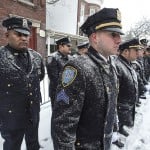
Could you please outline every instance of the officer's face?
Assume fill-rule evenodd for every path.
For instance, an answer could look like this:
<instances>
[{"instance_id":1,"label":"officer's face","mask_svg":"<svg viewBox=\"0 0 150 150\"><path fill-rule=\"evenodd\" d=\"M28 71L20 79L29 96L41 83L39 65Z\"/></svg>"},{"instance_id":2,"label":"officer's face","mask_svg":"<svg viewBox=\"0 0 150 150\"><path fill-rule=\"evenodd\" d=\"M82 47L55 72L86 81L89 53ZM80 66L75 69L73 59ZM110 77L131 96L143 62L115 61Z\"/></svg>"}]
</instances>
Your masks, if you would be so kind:
<instances>
[{"instance_id":1,"label":"officer's face","mask_svg":"<svg viewBox=\"0 0 150 150\"><path fill-rule=\"evenodd\" d=\"M71 54L71 46L69 45L63 44L65 45L61 45L60 50L61 52L65 55Z\"/></svg>"},{"instance_id":2,"label":"officer's face","mask_svg":"<svg viewBox=\"0 0 150 150\"><path fill-rule=\"evenodd\" d=\"M99 52L105 57L107 58L108 56L117 54L117 51L119 47L119 45L121 42L121 38L120 34L116 32L102 31L96 31L98 32L94 33L91 35L92 37L93 42L95 46L94 48Z\"/></svg>"},{"instance_id":3,"label":"officer's face","mask_svg":"<svg viewBox=\"0 0 150 150\"><path fill-rule=\"evenodd\" d=\"M80 50L79 48L79 53L82 55L87 53L88 52L88 48L81 48Z\"/></svg>"},{"instance_id":4,"label":"officer's face","mask_svg":"<svg viewBox=\"0 0 150 150\"><path fill-rule=\"evenodd\" d=\"M144 55L149 56L150 56L150 51L146 51L145 50Z\"/></svg>"},{"instance_id":5,"label":"officer's face","mask_svg":"<svg viewBox=\"0 0 150 150\"><path fill-rule=\"evenodd\" d=\"M127 58L129 61L133 61L137 59L139 54L137 53L139 53L139 49L132 48L128 50L128 53Z\"/></svg>"},{"instance_id":6,"label":"officer's face","mask_svg":"<svg viewBox=\"0 0 150 150\"><path fill-rule=\"evenodd\" d=\"M138 57L143 57L144 55L144 49L142 49L138 51Z\"/></svg>"},{"instance_id":7,"label":"officer's face","mask_svg":"<svg viewBox=\"0 0 150 150\"><path fill-rule=\"evenodd\" d=\"M9 45L15 49L20 50L24 50L28 48L29 40L30 36L29 38L29 35L24 34L17 32L13 30L11 30L7 32L6 35Z\"/></svg>"}]
</instances>

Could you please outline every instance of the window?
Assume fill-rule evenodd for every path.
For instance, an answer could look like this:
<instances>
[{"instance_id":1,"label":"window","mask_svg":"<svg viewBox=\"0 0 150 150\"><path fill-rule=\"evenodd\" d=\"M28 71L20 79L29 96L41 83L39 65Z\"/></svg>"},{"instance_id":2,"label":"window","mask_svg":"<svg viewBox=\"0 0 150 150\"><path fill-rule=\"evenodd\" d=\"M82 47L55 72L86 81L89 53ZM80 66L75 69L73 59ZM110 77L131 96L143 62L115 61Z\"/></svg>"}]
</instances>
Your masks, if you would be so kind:
<instances>
[{"instance_id":1,"label":"window","mask_svg":"<svg viewBox=\"0 0 150 150\"><path fill-rule=\"evenodd\" d=\"M31 29L31 34L29 43L29 47L32 49L36 50L37 48L37 38L36 29L37 28L33 27Z\"/></svg>"},{"instance_id":2,"label":"window","mask_svg":"<svg viewBox=\"0 0 150 150\"><path fill-rule=\"evenodd\" d=\"M83 16L84 18L85 7L84 3L83 5L82 3L81 6L80 16Z\"/></svg>"},{"instance_id":3,"label":"window","mask_svg":"<svg viewBox=\"0 0 150 150\"><path fill-rule=\"evenodd\" d=\"M90 15L93 15L95 13L95 9L94 8L90 8Z\"/></svg>"},{"instance_id":4,"label":"window","mask_svg":"<svg viewBox=\"0 0 150 150\"><path fill-rule=\"evenodd\" d=\"M85 10L85 5L83 4L81 4L80 17L80 21L81 23L84 22Z\"/></svg>"}]
</instances>

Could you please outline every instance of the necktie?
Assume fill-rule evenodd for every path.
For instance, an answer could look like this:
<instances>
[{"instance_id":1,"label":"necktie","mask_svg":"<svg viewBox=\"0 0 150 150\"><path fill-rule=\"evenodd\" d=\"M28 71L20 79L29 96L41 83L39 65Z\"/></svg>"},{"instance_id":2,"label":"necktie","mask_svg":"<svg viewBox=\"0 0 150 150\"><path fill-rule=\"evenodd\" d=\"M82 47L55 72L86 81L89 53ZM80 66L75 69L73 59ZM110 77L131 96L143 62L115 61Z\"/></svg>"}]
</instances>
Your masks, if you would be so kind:
<instances>
[{"instance_id":1,"label":"necktie","mask_svg":"<svg viewBox=\"0 0 150 150\"><path fill-rule=\"evenodd\" d=\"M28 71L28 58L27 53L18 53L17 62L17 64L20 68L26 72Z\"/></svg>"}]
</instances>

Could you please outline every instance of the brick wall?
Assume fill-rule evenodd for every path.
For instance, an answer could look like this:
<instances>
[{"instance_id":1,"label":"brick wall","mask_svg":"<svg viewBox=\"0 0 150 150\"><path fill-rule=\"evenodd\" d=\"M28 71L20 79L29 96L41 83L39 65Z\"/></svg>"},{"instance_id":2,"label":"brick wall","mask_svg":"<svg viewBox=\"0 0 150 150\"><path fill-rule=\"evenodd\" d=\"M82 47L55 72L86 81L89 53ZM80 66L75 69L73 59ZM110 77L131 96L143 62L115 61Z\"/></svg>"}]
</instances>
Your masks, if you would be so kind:
<instances>
[{"instance_id":1,"label":"brick wall","mask_svg":"<svg viewBox=\"0 0 150 150\"><path fill-rule=\"evenodd\" d=\"M1 0L0 3L0 46L4 45L8 42L5 39L4 34L6 29L3 28L1 24L3 19L8 18L10 14L20 16L27 18L30 18L31 20L35 20L40 22L40 30L45 30L46 24L45 26L46 20L46 11L45 0L33 0L33 4L31 3L32 5L25 3L25 0ZM40 52L44 57L45 52L42 51L45 51L45 38L40 36L38 32L37 35L37 51Z\"/></svg>"},{"instance_id":2,"label":"brick wall","mask_svg":"<svg viewBox=\"0 0 150 150\"><path fill-rule=\"evenodd\" d=\"M101 6L95 4L89 3L88 3L84 0L78 0L78 8L77 17L77 21L80 22L80 16L81 6L82 2L85 6L84 16L85 14L84 18L85 16L85 21L86 19L90 14L90 8L94 8L96 11L96 13L99 9L100 11ZM78 33L78 32L77 31L77 33Z\"/></svg>"}]
</instances>

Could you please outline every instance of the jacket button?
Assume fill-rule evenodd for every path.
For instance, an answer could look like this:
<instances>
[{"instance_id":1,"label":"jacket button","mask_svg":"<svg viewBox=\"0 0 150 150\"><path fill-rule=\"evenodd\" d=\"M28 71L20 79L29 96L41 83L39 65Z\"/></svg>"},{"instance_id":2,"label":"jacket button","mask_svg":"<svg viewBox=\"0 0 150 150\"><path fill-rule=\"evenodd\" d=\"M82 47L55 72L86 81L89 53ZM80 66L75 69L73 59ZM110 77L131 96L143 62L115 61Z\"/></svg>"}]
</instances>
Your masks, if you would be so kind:
<instances>
[{"instance_id":1,"label":"jacket button","mask_svg":"<svg viewBox=\"0 0 150 150\"><path fill-rule=\"evenodd\" d=\"M30 101L31 106L33 103L33 101Z\"/></svg>"},{"instance_id":2,"label":"jacket button","mask_svg":"<svg viewBox=\"0 0 150 150\"><path fill-rule=\"evenodd\" d=\"M9 87L12 85L8 84L8 88Z\"/></svg>"},{"instance_id":3,"label":"jacket button","mask_svg":"<svg viewBox=\"0 0 150 150\"><path fill-rule=\"evenodd\" d=\"M32 96L32 93L28 94L31 96Z\"/></svg>"},{"instance_id":4,"label":"jacket button","mask_svg":"<svg viewBox=\"0 0 150 150\"><path fill-rule=\"evenodd\" d=\"M31 87L31 84L29 82L28 86Z\"/></svg>"},{"instance_id":5,"label":"jacket button","mask_svg":"<svg viewBox=\"0 0 150 150\"><path fill-rule=\"evenodd\" d=\"M12 110L7 111L10 113L12 113Z\"/></svg>"},{"instance_id":6,"label":"jacket button","mask_svg":"<svg viewBox=\"0 0 150 150\"><path fill-rule=\"evenodd\" d=\"M75 144L78 146L80 146L80 143L78 142Z\"/></svg>"},{"instance_id":7,"label":"jacket button","mask_svg":"<svg viewBox=\"0 0 150 150\"><path fill-rule=\"evenodd\" d=\"M107 92L109 92L109 87L106 87Z\"/></svg>"}]
</instances>

